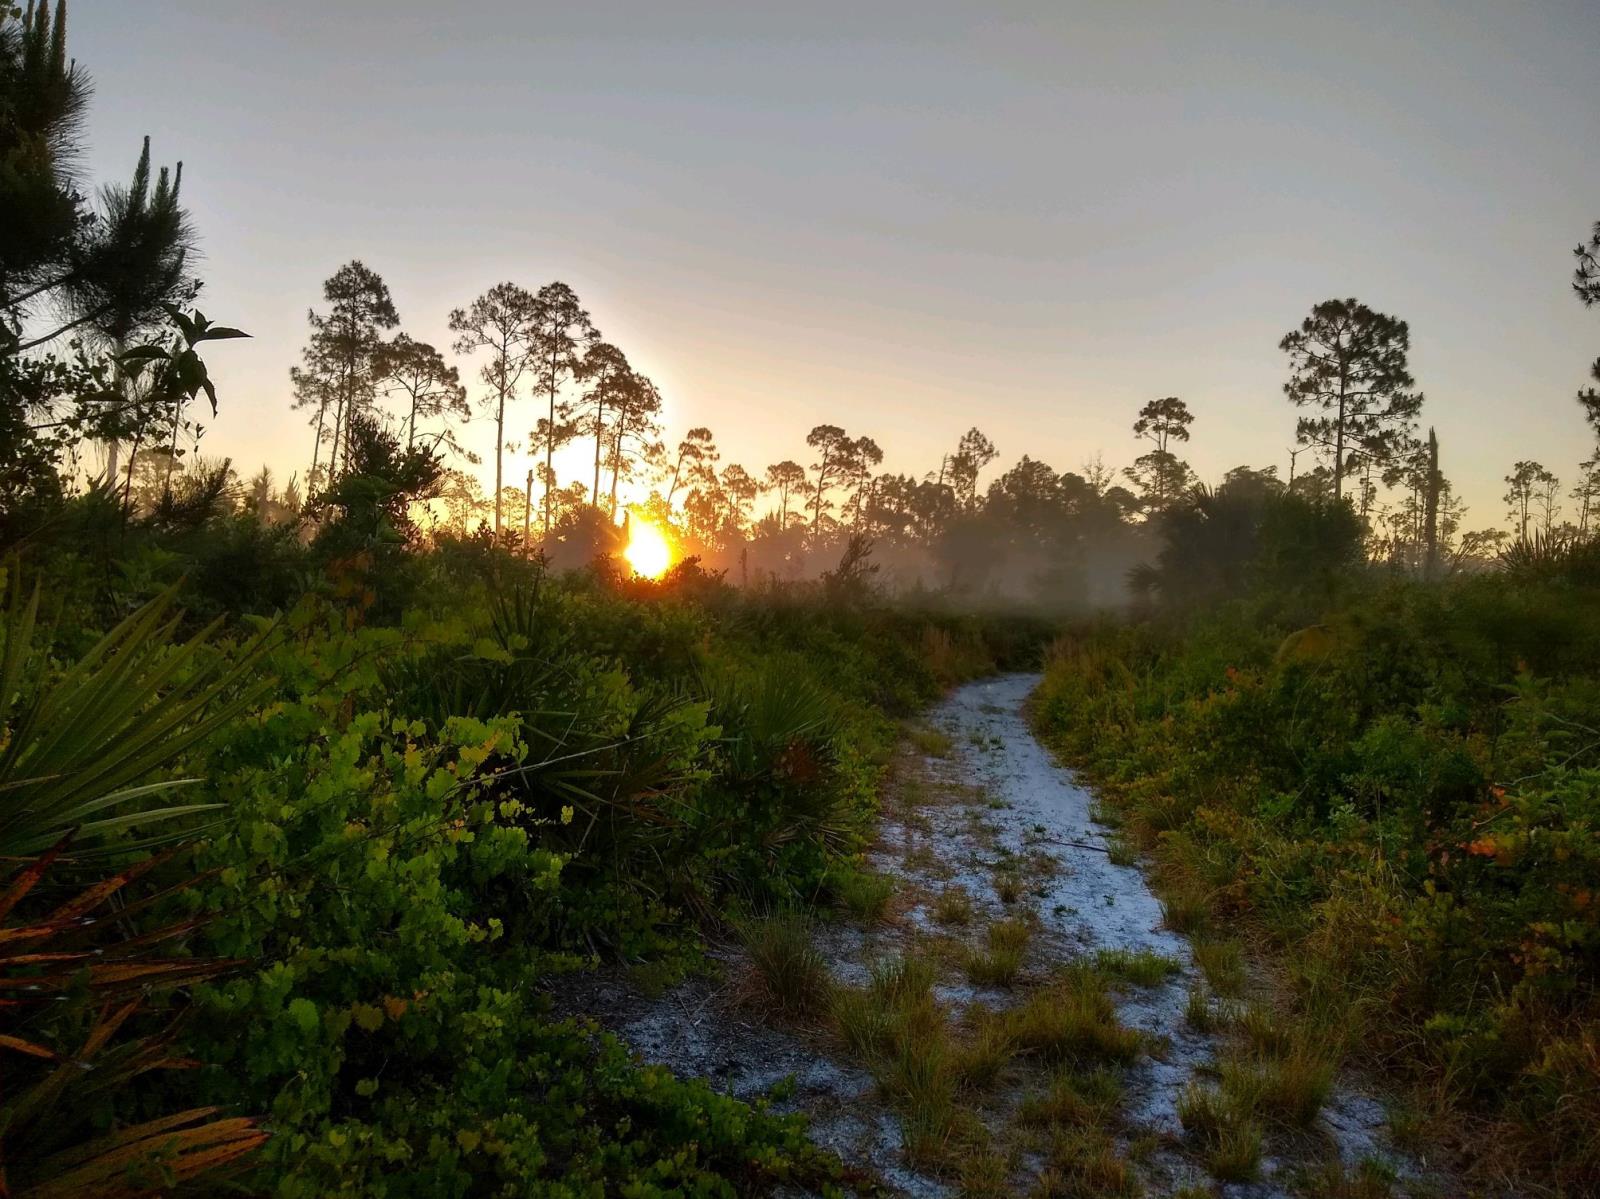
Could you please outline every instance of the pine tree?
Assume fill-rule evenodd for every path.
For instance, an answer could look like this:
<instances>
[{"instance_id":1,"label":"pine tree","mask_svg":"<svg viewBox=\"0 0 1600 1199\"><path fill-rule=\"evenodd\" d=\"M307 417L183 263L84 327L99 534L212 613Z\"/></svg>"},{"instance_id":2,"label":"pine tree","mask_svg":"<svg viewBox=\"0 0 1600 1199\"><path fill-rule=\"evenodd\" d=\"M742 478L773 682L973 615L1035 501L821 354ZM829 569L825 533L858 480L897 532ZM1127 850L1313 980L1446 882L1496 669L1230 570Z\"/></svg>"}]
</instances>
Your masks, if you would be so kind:
<instances>
[{"instance_id":1,"label":"pine tree","mask_svg":"<svg viewBox=\"0 0 1600 1199\"><path fill-rule=\"evenodd\" d=\"M555 282L543 286L534 297L528 323L529 350L539 390L548 400L548 428L554 432L562 423L558 402L562 386L581 375L583 359L590 346L599 339L599 334L572 289L563 283ZM546 474L553 478L553 454L557 444L555 437L547 437L544 443ZM544 508L544 534L548 536L552 519L551 494L547 486Z\"/></svg>"},{"instance_id":2,"label":"pine tree","mask_svg":"<svg viewBox=\"0 0 1600 1199\"><path fill-rule=\"evenodd\" d=\"M524 373L529 369L536 299L523 288L503 281L476 298L467 309L454 309L449 316L449 329L458 336L452 346L456 354L469 355L481 349L489 352L480 369L480 379L489 389L482 403L496 418L494 509L493 528L497 537L502 530L504 493L503 476L506 410Z\"/></svg>"},{"instance_id":3,"label":"pine tree","mask_svg":"<svg viewBox=\"0 0 1600 1199\"><path fill-rule=\"evenodd\" d=\"M1283 390L1293 404L1321 411L1324 415L1299 419L1297 431L1301 444L1315 444L1331 450L1334 499L1341 500L1351 450L1359 448L1378 461L1388 461L1411 428L1423 404L1423 396L1410 390L1415 384L1408 370L1409 330L1405 322L1373 310L1353 299L1329 300L1315 306L1299 328L1283 337L1279 345L1290 357L1291 376Z\"/></svg>"},{"instance_id":4,"label":"pine tree","mask_svg":"<svg viewBox=\"0 0 1600 1199\"><path fill-rule=\"evenodd\" d=\"M382 331L396 326L400 321L383 278L356 259L341 267L323 283L323 297L329 307L325 315L309 309L307 318L312 332L304 351L302 365L290 370L297 406L317 406L317 435L312 462L312 477L315 484L329 405L333 405L332 436L326 475L329 485L339 477L342 459L349 458L352 419L369 411L376 397L378 381L377 362L383 344Z\"/></svg>"},{"instance_id":5,"label":"pine tree","mask_svg":"<svg viewBox=\"0 0 1600 1199\"><path fill-rule=\"evenodd\" d=\"M461 385L457 368L446 363L438 350L428 343L415 340L402 332L379 347L375 365L376 382L386 395L398 396L403 404L407 449L415 446L418 421L453 416L464 421L470 417L465 388ZM435 444L442 442L458 449L446 428L435 437Z\"/></svg>"}]
</instances>

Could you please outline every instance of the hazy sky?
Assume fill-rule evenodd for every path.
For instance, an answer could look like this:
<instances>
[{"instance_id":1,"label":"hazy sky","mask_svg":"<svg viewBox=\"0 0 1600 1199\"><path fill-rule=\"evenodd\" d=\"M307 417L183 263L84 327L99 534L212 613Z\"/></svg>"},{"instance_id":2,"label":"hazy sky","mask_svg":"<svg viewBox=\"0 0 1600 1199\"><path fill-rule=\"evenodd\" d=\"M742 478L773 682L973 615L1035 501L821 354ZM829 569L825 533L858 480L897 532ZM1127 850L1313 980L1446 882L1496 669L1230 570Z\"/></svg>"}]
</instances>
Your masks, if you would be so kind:
<instances>
[{"instance_id":1,"label":"hazy sky","mask_svg":"<svg viewBox=\"0 0 1600 1199\"><path fill-rule=\"evenodd\" d=\"M1119 467L1137 452L1129 427L1144 400L1176 393L1197 415L1188 458L1207 479L1238 463L1286 465L1293 427L1278 340L1318 300L1348 294L1411 322L1414 369L1442 443L1443 466L1472 504L1469 524L1499 522L1501 479L1514 459L1534 456L1568 480L1592 444L1572 397L1600 348L1600 320L1570 294L1571 249L1600 215L1600 7L1592 0L1560 2L981 3L424 3L400 0L72 0L70 48L98 83L88 128L92 177L126 177L147 131L159 161L184 160L184 192L204 239L205 312L256 335L209 354L224 407L203 448L252 468L304 469L312 440L286 384L323 278L358 257L388 280L407 331L446 346L445 314L497 281L572 284L602 331L663 389L672 436L702 423L752 472L786 456L805 461L804 433L822 421L877 438L889 468L922 474L974 423L991 435L1006 466L1024 452L1070 470L1098 450ZM509 427L525 431L538 413L527 401Z\"/></svg>"}]
</instances>

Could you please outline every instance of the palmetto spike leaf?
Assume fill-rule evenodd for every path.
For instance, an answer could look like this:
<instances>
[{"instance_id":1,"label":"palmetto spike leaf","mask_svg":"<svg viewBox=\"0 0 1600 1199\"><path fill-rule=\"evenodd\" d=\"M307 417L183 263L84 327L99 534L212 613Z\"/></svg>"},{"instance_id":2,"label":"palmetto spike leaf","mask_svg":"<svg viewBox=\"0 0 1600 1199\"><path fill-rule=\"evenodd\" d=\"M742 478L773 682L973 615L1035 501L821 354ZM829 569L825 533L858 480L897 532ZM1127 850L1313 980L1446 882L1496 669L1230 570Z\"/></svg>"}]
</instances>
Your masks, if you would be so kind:
<instances>
[{"instance_id":1,"label":"palmetto spike leaf","mask_svg":"<svg viewBox=\"0 0 1600 1199\"><path fill-rule=\"evenodd\" d=\"M130 1169L145 1159L160 1156L168 1178L177 1183L237 1162L269 1139L254 1119L239 1117L207 1121L219 1109L199 1108L121 1130L46 1163L54 1176L48 1183L29 1189L18 1199L66 1199L70 1196L94 1196L98 1199L135 1199L167 1193L171 1188L167 1180L146 1185L131 1180Z\"/></svg>"},{"instance_id":2,"label":"palmetto spike leaf","mask_svg":"<svg viewBox=\"0 0 1600 1199\"><path fill-rule=\"evenodd\" d=\"M150 994L214 977L238 965L237 961L158 955L151 948L185 935L199 923L191 918L139 931L129 919L155 900L192 885L205 875L191 877L120 906L115 920L97 918L99 912L136 882L177 859L178 849L144 859L35 915L21 915L45 871L71 847L65 837L45 854L19 868L0 896L0 1010L71 1004L81 995L98 1005L85 1034L68 1044L52 1044L10 1035L0 1039L0 1050L11 1055L3 1127L16 1195L125 1195L165 1192L134 1187L139 1161L160 1156L167 1177L181 1178L229 1164L261 1144L266 1135L249 1120L207 1120L215 1109L195 1109L70 1147L73 1109L118 1092L132 1078L151 1070L188 1068L194 1064L170 1051L177 1021L169 1018L156 1033L127 1037L128 1022L142 1012Z\"/></svg>"},{"instance_id":3,"label":"palmetto spike leaf","mask_svg":"<svg viewBox=\"0 0 1600 1199\"><path fill-rule=\"evenodd\" d=\"M0 658L0 713L11 732L0 754L0 857L42 852L68 831L77 830L80 844L138 827L167 824L214 807L198 804L143 808L139 802L160 790L192 784L192 779L149 781L185 751L256 702L271 680L248 681L273 630L267 629L230 662L204 657L216 623L178 644L173 639L180 617L172 608L176 590L168 590L123 620L73 665L28 696L22 694L33 647L40 597L37 586L26 599L13 565L11 593L4 615L4 651Z\"/></svg>"}]
</instances>

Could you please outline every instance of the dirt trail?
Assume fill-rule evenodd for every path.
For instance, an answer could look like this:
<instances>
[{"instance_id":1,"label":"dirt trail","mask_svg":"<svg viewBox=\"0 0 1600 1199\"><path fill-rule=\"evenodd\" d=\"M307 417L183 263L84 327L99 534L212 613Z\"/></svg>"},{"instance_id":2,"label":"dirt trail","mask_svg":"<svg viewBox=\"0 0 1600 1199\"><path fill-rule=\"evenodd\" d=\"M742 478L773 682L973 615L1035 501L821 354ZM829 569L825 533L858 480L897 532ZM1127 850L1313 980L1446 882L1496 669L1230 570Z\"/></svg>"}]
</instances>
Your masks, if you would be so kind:
<instances>
[{"instance_id":1,"label":"dirt trail","mask_svg":"<svg viewBox=\"0 0 1600 1199\"><path fill-rule=\"evenodd\" d=\"M1178 963L1178 970L1157 986L1124 988L1117 996L1121 1021L1168 1043L1161 1057L1145 1056L1129 1068L1123 1117L1131 1127L1161 1134L1163 1147L1143 1165L1147 1183L1156 1194L1205 1181L1205 1173L1173 1147L1182 1132L1176 1105L1186 1085L1216 1063L1217 1036L1193 1031L1184 1016L1190 990L1200 981L1188 939L1163 927L1163 910L1139 866L1114 863L1104 828L1094 820L1094 799L1033 735L1023 709L1040 676L1022 673L981 681L957 689L930 714L930 722L953 740L956 758L932 766L938 775L955 773L988 797L987 824L997 847L1017 857L1044 849L1061 865L1058 873L1037 877L1033 897L1048 951L1062 960L1103 950L1151 951ZM1336 1084L1310 1133L1331 1145L1347 1166L1370 1158L1386 1162L1403 1176L1411 1171L1385 1138L1383 1105L1351 1087ZM948 819L934 825L934 836L944 843L962 842L964 867L955 877L975 894L993 896L992 870L970 832L957 830ZM1222 1187L1225 1195L1259 1199L1288 1194L1275 1179L1294 1164L1269 1155L1263 1158L1260 1180Z\"/></svg>"},{"instance_id":2,"label":"dirt trail","mask_svg":"<svg viewBox=\"0 0 1600 1199\"><path fill-rule=\"evenodd\" d=\"M1164 1195L1189 1185L1234 1199L1273 1199L1290 1194L1285 1181L1294 1162L1273 1157L1271 1141L1256 1181L1216 1186L1184 1143L1176 1105L1190 1079L1207 1077L1218 1056L1216 1035L1195 1031L1184 1018L1189 994L1200 979L1188 940L1164 927L1162 908L1138 866L1116 864L1104 829L1094 821L1092 798L1034 737L1022 709L1039 676L1009 675L961 686L928 714L925 722L937 732L904 753L871 858L874 868L896 879L899 890L888 919L865 929L844 922L821 925L817 938L837 982L861 983L878 960L982 929L991 921L1031 910L1035 930L1028 973L1037 979L1062 963L1110 950L1159 953L1176 967L1163 982L1115 989L1118 1017L1155 1047L1126 1068L1117 1139L1124 1147L1139 1141L1137 1171L1149 1195ZM957 1194L952 1184L906 1167L897 1116L880 1095L872 1075L821 1034L772 1028L730 1002L732 986L693 981L651 1001L616 988L583 1001L647 1059L667 1064L680 1074L705 1076L734 1095L754 1099L791 1076L794 1087L775 1107L809 1113L814 1138L851 1162L877 1171L890 1188L918 1198ZM1350 1087L1336 1087L1313 1126L1289 1147L1294 1158L1332 1153L1349 1165L1371 1158L1385 1162L1403 1178L1412 1172L1386 1143L1381 1105ZM1017 990L973 987L956 969L946 969L934 993L957 1022L983 1009L1003 1010L1019 1002ZM1004 1081L984 1102L984 1121L998 1129L1014 1116L1026 1084ZM963 890L974 908L965 933L940 926L940 897ZM734 980L747 968L738 948L719 950ZM1039 1167L1024 1151L1017 1165L1019 1183ZM997 885L1011 879L1006 904Z\"/></svg>"}]
</instances>

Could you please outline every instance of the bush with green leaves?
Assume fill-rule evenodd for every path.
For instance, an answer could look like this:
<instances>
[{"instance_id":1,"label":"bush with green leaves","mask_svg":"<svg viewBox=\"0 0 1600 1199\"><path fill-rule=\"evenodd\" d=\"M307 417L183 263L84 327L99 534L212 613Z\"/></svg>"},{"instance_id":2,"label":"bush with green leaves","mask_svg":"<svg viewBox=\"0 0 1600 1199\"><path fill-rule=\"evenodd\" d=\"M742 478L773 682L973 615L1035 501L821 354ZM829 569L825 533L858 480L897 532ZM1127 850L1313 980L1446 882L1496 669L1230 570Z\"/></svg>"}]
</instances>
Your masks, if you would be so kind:
<instances>
[{"instance_id":1,"label":"bush with green leaves","mask_svg":"<svg viewBox=\"0 0 1600 1199\"><path fill-rule=\"evenodd\" d=\"M1592 1074L1600 992L1600 602L1568 580L1532 573L1460 579L1444 585L1388 584L1355 591L1311 626L1281 623L1282 598L1271 592L1174 620L1096 629L1063 639L1035 704L1039 727L1062 752L1100 781L1156 861L1174 904L1200 897L1225 923L1252 922L1283 948L1306 1019L1350 1027L1348 1041L1374 1063L1419 1079L1521 1131L1496 1143L1504 1155L1567 1185L1600 1169L1593 1139L1575 1134L1579 1122L1600 1120Z\"/></svg>"}]
</instances>

